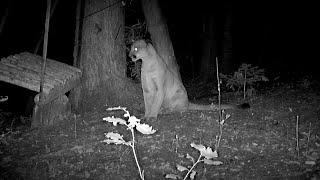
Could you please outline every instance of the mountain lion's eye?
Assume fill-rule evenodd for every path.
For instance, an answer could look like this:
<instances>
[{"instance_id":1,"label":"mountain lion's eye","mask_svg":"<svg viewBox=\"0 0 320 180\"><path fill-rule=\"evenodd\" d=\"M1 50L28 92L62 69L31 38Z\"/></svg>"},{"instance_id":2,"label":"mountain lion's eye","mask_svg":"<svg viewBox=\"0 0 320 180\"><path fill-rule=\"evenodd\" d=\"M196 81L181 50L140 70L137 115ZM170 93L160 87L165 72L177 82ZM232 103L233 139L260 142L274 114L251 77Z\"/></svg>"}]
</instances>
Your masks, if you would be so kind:
<instances>
[{"instance_id":1,"label":"mountain lion's eye","mask_svg":"<svg viewBox=\"0 0 320 180\"><path fill-rule=\"evenodd\" d=\"M134 51L138 51L138 48L134 48Z\"/></svg>"}]
</instances>

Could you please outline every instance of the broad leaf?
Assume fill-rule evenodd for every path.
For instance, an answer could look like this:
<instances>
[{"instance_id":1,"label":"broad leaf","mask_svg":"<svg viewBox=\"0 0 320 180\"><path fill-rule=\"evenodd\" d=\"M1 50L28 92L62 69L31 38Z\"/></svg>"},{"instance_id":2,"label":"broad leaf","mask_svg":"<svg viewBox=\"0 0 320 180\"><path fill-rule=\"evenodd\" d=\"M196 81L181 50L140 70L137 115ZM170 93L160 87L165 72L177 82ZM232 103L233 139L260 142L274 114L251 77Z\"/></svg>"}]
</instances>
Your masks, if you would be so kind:
<instances>
[{"instance_id":1,"label":"broad leaf","mask_svg":"<svg viewBox=\"0 0 320 180\"><path fill-rule=\"evenodd\" d=\"M179 170L180 172L187 171L188 171L188 168L185 167L177 164L176 166L178 171Z\"/></svg>"},{"instance_id":2,"label":"broad leaf","mask_svg":"<svg viewBox=\"0 0 320 180\"><path fill-rule=\"evenodd\" d=\"M130 116L128 120L129 124L128 123L128 128L131 129L135 127L136 125L140 123L140 119L139 119L134 116Z\"/></svg>"},{"instance_id":3,"label":"broad leaf","mask_svg":"<svg viewBox=\"0 0 320 180\"><path fill-rule=\"evenodd\" d=\"M174 180L178 179L182 179L182 177L178 175L174 174L166 174L165 178L168 179L176 179Z\"/></svg>"},{"instance_id":4,"label":"broad leaf","mask_svg":"<svg viewBox=\"0 0 320 180\"><path fill-rule=\"evenodd\" d=\"M119 110L125 110L126 108L119 106L117 107L113 107L107 108L108 111Z\"/></svg>"},{"instance_id":5,"label":"broad leaf","mask_svg":"<svg viewBox=\"0 0 320 180\"><path fill-rule=\"evenodd\" d=\"M193 180L195 178L196 172L197 171L192 170L189 176L190 176L190 179Z\"/></svg>"},{"instance_id":6,"label":"broad leaf","mask_svg":"<svg viewBox=\"0 0 320 180\"><path fill-rule=\"evenodd\" d=\"M207 147L207 148L204 146L200 144L201 145L199 145L192 143L191 142L191 147L193 147L200 151L201 155L202 156L203 156L207 159L215 158L219 156L218 155L216 151L213 152L211 148L212 147Z\"/></svg>"},{"instance_id":7,"label":"broad leaf","mask_svg":"<svg viewBox=\"0 0 320 180\"><path fill-rule=\"evenodd\" d=\"M131 141L127 142L123 139L123 136L117 133L110 132L104 135L106 136L104 137L108 138L102 141L103 142L104 142L108 144L112 144L112 143L117 145L120 144L131 146L132 142Z\"/></svg>"},{"instance_id":8,"label":"broad leaf","mask_svg":"<svg viewBox=\"0 0 320 180\"><path fill-rule=\"evenodd\" d=\"M221 165L224 163L220 161L215 161L208 159L204 159L203 162L208 165Z\"/></svg>"},{"instance_id":9,"label":"broad leaf","mask_svg":"<svg viewBox=\"0 0 320 180\"><path fill-rule=\"evenodd\" d=\"M195 159L190 155L187 153L186 158L191 160L193 164L194 162L195 164Z\"/></svg>"},{"instance_id":10,"label":"broad leaf","mask_svg":"<svg viewBox=\"0 0 320 180\"><path fill-rule=\"evenodd\" d=\"M153 127L146 124L138 124L140 123L136 124L136 129L143 134L153 134L157 131L151 128Z\"/></svg>"},{"instance_id":11,"label":"broad leaf","mask_svg":"<svg viewBox=\"0 0 320 180\"><path fill-rule=\"evenodd\" d=\"M201 151L205 150L205 146L204 146L200 144L198 145L194 143L189 144L192 145L190 146L200 151L201 153Z\"/></svg>"},{"instance_id":12,"label":"broad leaf","mask_svg":"<svg viewBox=\"0 0 320 180\"><path fill-rule=\"evenodd\" d=\"M126 125L126 121L120 118L116 118L113 116L111 117L107 117L103 118L103 120L108 122L113 123L114 126L118 125L116 124L118 123L122 125Z\"/></svg>"}]
</instances>

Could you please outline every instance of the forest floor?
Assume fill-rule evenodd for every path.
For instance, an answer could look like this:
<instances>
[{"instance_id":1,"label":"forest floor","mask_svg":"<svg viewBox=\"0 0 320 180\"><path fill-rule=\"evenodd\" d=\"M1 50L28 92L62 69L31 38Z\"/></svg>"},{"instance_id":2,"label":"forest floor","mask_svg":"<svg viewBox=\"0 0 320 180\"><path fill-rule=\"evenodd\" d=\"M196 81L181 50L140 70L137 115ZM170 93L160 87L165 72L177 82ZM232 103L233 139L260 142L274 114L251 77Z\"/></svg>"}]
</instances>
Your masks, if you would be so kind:
<instances>
[{"instance_id":1,"label":"forest floor","mask_svg":"<svg viewBox=\"0 0 320 180\"><path fill-rule=\"evenodd\" d=\"M320 95L319 86L311 82L299 81L300 82L283 83L262 89L257 93L248 98L251 108L246 110L229 110L224 113L231 115L223 124L220 144L217 149L218 157L213 159L218 164L208 165L202 162L196 165L194 169L196 173L195 178L204 180L219 179L320 179ZM74 115L55 126L37 130L19 127L2 134L0 141L0 179L76 179L113 180L122 179L127 180L140 179L139 172L130 146L109 144L102 142L105 138L104 132L116 132L123 135L125 140L131 140L131 132L121 125L115 126L101 119L112 115L123 119L123 111L106 111L89 113L82 115ZM215 150L219 134L218 111L190 111L181 113L173 113L159 116L157 121L145 122L158 131L151 135L144 135L136 131L135 134L136 142L135 146L138 160L142 169L146 180L164 179L170 173L172 178L182 179L186 175L186 171L181 172L177 170L177 164L189 168L193 165L190 156L197 160L200 154L198 150L190 146L191 143L200 144ZM234 94L226 93L221 96L224 102L235 103L239 102ZM204 101L195 101L202 104ZM203 99L208 102L208 97Z\"/></svg>"}]
</instances>

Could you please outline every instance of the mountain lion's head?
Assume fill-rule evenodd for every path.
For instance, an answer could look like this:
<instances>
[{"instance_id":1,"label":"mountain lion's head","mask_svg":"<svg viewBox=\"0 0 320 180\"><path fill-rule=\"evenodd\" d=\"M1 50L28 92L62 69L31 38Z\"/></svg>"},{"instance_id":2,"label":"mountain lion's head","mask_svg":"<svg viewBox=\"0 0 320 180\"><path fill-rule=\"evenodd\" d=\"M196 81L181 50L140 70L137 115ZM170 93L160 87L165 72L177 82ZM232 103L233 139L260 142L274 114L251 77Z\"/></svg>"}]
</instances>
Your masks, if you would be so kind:
<instances>
[{"instance_id":1,"label":"mountain lion's head","mask_svg":"<svg viewBox=\"0 0 320 180\"><path fill-rule=\"evenodd\" d=\"M137 40L139 41L135 41L131 46L131 49L129 55L129 57L133 60L131 61L136 61L140 59L142 59L143 61L144 58L149 56L149 54L147 50L148 48L147 49L148 44L143 40Z\"/></svg>"}]
</instances>

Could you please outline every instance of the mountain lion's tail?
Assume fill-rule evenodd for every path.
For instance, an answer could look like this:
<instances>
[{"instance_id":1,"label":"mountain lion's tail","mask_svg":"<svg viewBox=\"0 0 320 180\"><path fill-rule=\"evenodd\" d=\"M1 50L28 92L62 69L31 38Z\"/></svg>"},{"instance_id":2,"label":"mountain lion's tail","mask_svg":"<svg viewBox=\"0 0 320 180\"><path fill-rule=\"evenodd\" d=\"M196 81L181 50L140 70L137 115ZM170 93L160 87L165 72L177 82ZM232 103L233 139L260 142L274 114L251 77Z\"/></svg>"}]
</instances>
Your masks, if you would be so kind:
<instances>
[{"instance_id":1,"label":"mountain lion's tail","mask_svg":"<svg viewBox=\"0 0 320 180\"><path fill-rule=\"evenodd\" d=\"M189 102L189 104L188 109L191 110L219 110L219 105L215 104L208 105L204 105L194 104ZM234 105L222 104L220 105L221 109L246 109L250 108L250 105L247 103L242 103L244 104Z\"/></svg>"}]
</instances>

